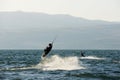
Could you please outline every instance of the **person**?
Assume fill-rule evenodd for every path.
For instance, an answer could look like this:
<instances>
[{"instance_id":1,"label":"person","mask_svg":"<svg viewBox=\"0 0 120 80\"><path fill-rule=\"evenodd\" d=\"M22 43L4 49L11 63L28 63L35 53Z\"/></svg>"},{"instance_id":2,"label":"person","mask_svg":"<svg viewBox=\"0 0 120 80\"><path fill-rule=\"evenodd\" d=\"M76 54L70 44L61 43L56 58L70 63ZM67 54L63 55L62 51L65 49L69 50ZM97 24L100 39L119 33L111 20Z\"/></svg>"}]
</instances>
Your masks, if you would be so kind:
<instances>
[{"instance_id":1,"label":"person","mask_svg":"<svg viewBox=\"0 0 120 80\"><path fill-rule=\"evenodd\" d=\"M53 45L54 44L50 43L49 44L44 50L43 58L44 57L51 51Z\"/></svg>"},{"instance_id":2,"label":"person","mask_svg":"<svg viewBox=\"0 0 120 80\"><path fill-rule=\"evenodd\" d=\"M84 52L81 51L81 56L84 57L85 57Z\"/></svg>"}]
</instances>

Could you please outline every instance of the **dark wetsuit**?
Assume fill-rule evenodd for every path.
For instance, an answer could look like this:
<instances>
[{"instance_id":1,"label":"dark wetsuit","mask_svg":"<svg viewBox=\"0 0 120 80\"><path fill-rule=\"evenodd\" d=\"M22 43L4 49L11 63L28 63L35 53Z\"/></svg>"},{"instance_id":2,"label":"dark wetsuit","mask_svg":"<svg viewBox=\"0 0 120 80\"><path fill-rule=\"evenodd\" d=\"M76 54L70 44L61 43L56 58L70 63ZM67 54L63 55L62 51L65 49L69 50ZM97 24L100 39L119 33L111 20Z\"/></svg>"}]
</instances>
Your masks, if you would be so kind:
<instances>
[{"instance_id":1,"label":"dark wetsuit","mask_svg":"<svg viewBox=\"0 0 120 80\"><path fill-rule=\"evenodd\" d=\"M81 51L81 56L84 57L85 57L84 52Z\"/></svg>"},{"instance_id":2,"label":"dark wetsuit","mask_svg":"<svg viewBox=\"0 0 120 80\"><path fill-rule=\"evenodd\" d=\"M43 57L44 57L50 52L52 48L52 44L50 42L49 46L47 46L44 50L44 52Z\"/></svg>"}]
</instances>

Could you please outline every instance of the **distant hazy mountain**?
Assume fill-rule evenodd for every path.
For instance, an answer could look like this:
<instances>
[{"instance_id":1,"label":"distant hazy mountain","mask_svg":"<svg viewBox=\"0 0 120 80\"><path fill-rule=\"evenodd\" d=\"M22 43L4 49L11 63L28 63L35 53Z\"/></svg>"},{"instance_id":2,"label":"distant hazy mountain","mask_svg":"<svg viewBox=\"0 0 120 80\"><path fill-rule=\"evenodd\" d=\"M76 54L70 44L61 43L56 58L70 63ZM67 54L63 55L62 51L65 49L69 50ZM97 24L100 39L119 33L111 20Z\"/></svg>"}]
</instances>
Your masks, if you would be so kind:
<instances>
[{"instance_id":1,"label":"distant hazy mountain","mask_svg":"<svg viewBox=\"0 0 120 80\"><path fill-rule=\"evenodd\" d=\"M39 13L15 12L0 12L0 47L1 49L6 48L16 48L20 49L29 48L35 48L33 49L40 48L44 48L48 43L48 42L53 40L55 35L58 35L57 39L55 43L55 47L53 48L62 49L60 48L65 49L120 49L120 22L111 22L99 20L89 20L82 18L72 16L68 15L64 15L60 14L56 15L51 15L43 13Z\"/></svg>"}]
</instances>

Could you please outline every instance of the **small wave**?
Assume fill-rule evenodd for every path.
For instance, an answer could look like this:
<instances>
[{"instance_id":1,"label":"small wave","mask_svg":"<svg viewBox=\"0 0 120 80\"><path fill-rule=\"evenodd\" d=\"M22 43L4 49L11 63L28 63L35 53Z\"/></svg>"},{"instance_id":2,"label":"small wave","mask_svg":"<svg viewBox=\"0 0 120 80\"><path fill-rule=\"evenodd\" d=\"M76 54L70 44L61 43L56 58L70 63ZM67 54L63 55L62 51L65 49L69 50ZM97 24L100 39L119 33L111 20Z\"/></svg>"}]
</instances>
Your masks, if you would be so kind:
<instances>
[{"instance_id":1,"label":"small wave","mask_svg":"<svg viewBox=\"0 0 120 80\"><path fill-rule=\"evenodd\" d=\"M80 57L80 59L93 59L100 60L104 60L106 58L101 58L94 56L88 56L86 57Z\"/></svg>"},{"instance_id":2,"label":"small wave","mask_svg":"<svg viewBox=\"0 0 120 80\"><path fill-rule=\"evenodd\" d=\"M73 70L80 69L84 69L84 67L80 66L78 57L64 57L64 58L57 55L53 55L52 57L44 59L44 60L37 65L36 64L36 68L40 68L41 69L42 67L42 70Z\"/></svg>"},{"instance_id":3,"label":"small wave","mask_svg":"<svg viewBox=\"0 0 120 80\"><path fill-rule=\"evenodd\" d=\"M21 70L25 70L36 69L33 67L13 67L11 68L4 68L0 69L0 71L12 71Z\"/></svg>"},{"instance_id":4,"label":"small wave","mask_svg":"<svg viewBox=\"0 0 120 80\"><path fill-rule=\"evenodd\" d=\"M112 61L115 63L120 63L120 61L114 60Z\"/></svg>"}]
</instances>

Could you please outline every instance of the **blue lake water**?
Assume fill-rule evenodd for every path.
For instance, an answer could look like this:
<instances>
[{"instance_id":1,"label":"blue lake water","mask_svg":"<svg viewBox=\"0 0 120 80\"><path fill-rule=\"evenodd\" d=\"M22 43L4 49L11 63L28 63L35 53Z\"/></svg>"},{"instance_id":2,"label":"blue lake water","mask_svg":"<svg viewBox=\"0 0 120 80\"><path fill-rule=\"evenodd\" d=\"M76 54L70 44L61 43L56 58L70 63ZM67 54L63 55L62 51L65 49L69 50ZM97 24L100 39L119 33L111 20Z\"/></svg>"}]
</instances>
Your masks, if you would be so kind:
<instances>
[{"instance_id":1,"label":"blue lake water","mask_svg":"<svg viewBox=\"0 0 120 80\"><path fill-rule=\"evenodd\" d=\"M41 59L41 56L43 51L41 50L0 50L0 80L120 80L120 50L81 50L85 52L85 57L81 57L80 52L82 51L80 50L54 50L50 52L48 56L44 59Z\"/></svg>"}]
</instances>

